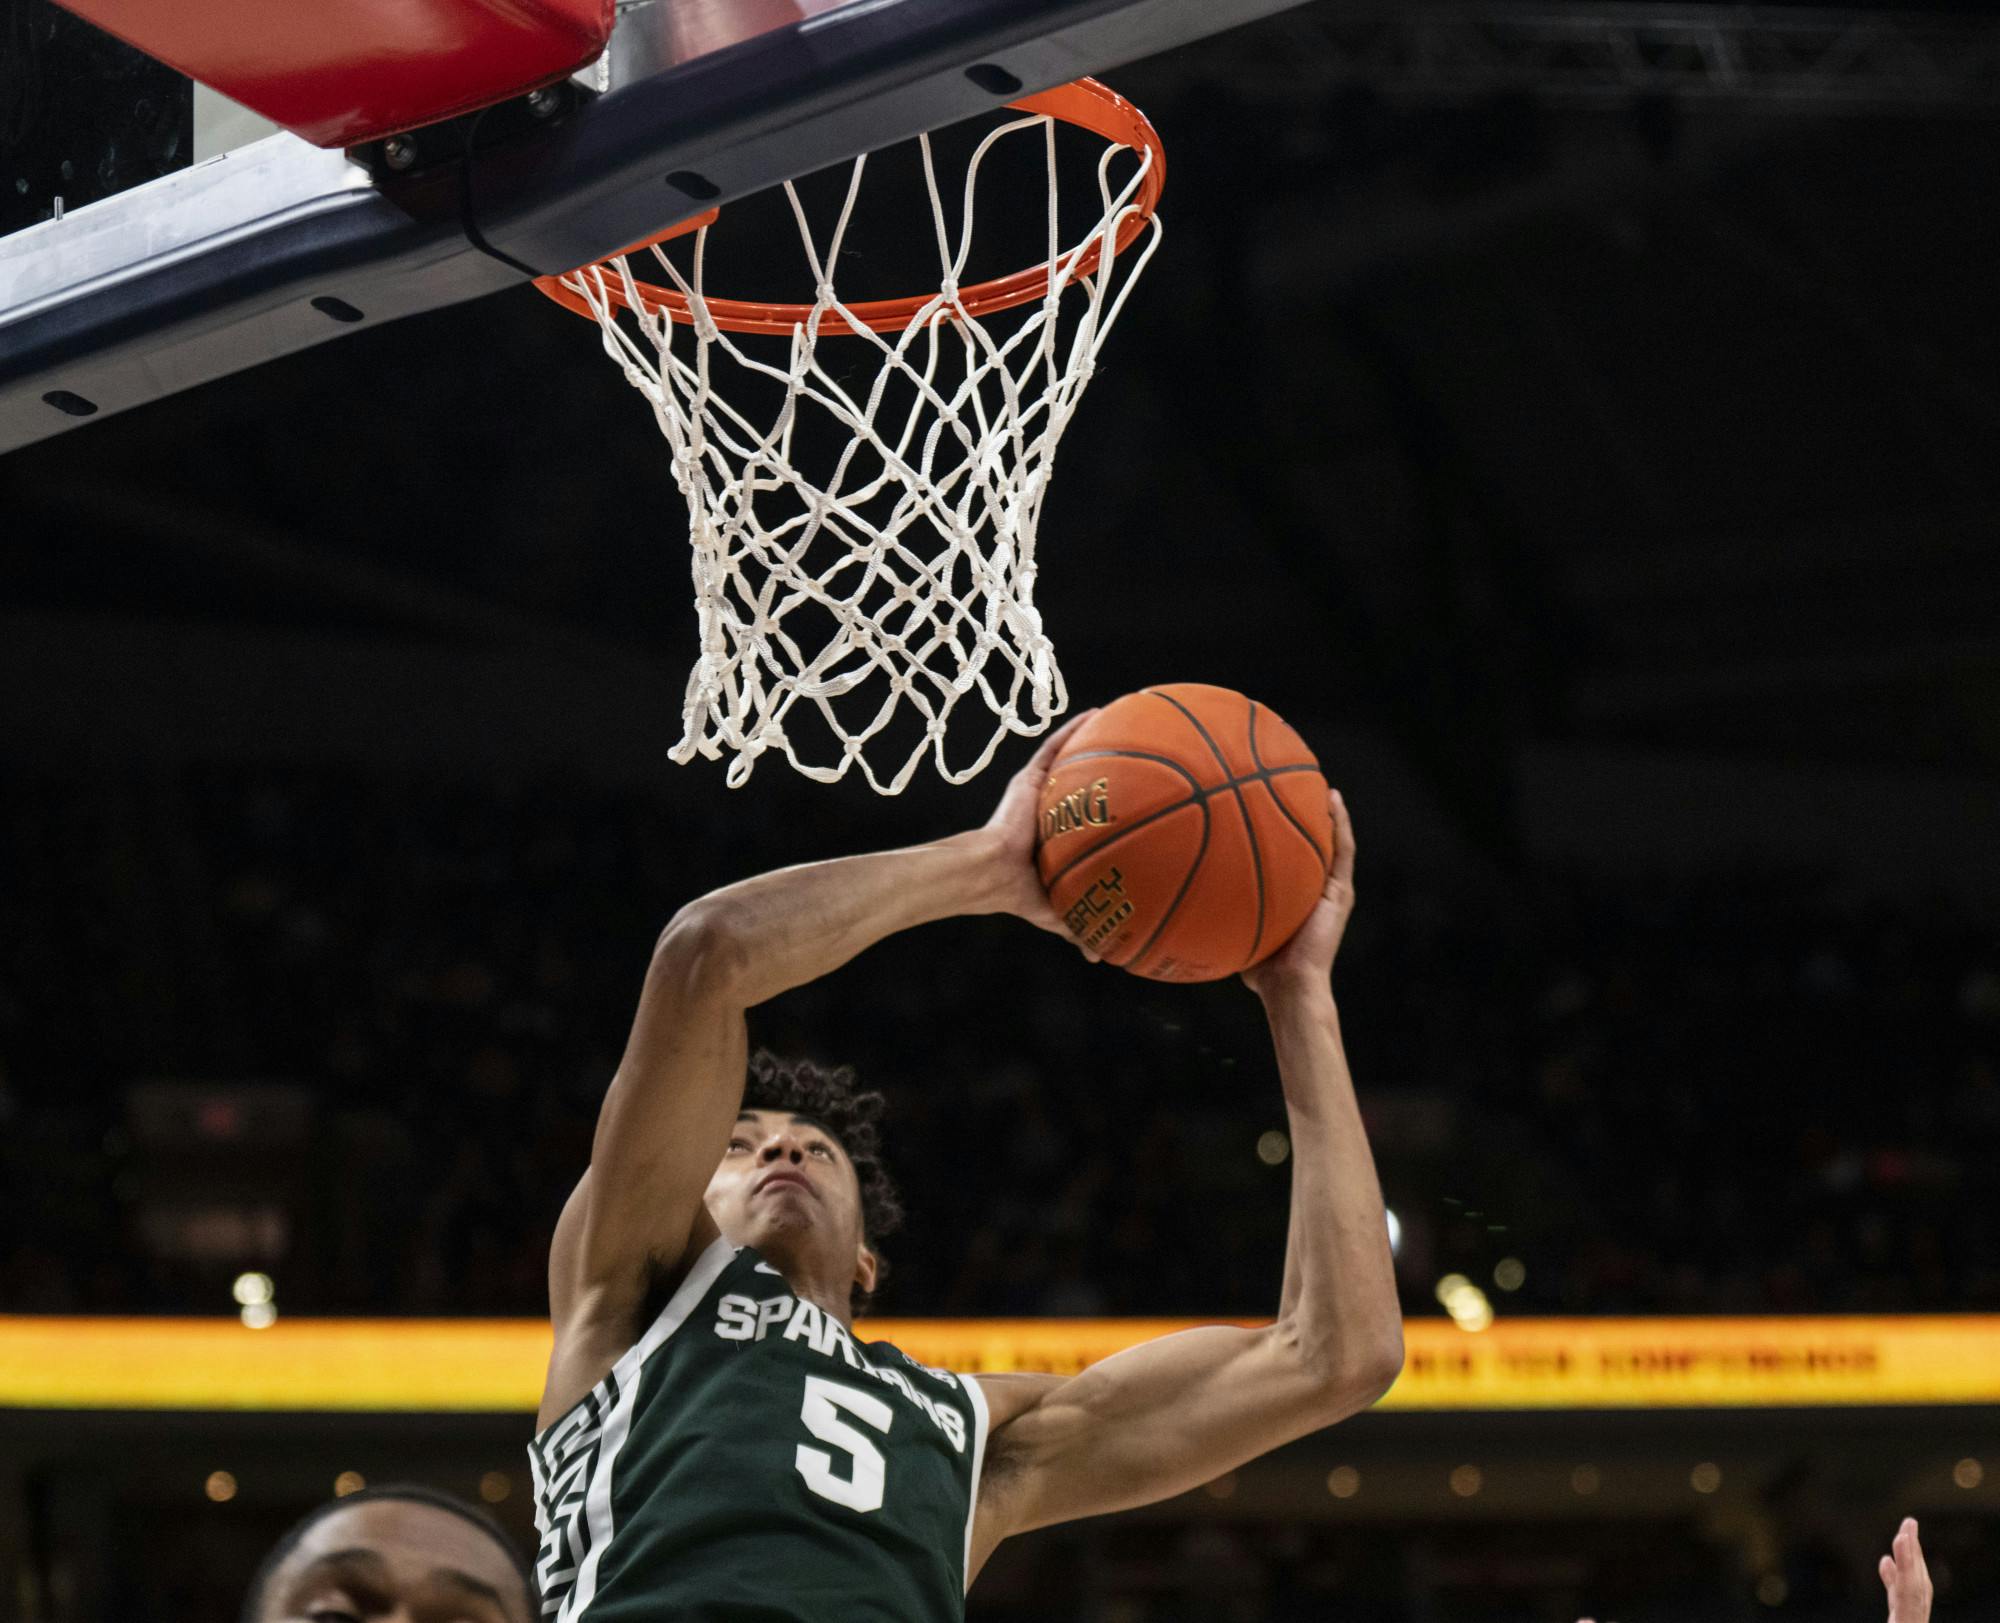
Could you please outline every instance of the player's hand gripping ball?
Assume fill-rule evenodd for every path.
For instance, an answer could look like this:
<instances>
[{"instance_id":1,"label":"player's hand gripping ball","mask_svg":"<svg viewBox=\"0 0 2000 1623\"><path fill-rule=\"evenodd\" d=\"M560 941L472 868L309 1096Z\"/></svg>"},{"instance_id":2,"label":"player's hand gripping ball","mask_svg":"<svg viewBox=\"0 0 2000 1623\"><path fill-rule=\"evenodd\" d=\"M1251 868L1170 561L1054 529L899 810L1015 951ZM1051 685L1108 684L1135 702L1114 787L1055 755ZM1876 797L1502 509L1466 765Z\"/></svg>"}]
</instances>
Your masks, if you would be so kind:
<instances>
[{"instance_id":1,"label":"player's hand gripping ball","mask_svg":"<svg viewBox=\"0 0 2000 1623\"><path fill-rule=\"evenodd\" d=\"M1097 957L1141 975L1166 981L1201 981L1237 974L1274 953L1303 924L1322 894L1333 850L1328 790L1315 758L1297 734L1269 709L1230 689L1198 684L1170 684L1127 695L1105 707L1070 738L1050 769L1039 807L1036 866L1052 907L1074 938Z\"/></svg>"}]
</instances>

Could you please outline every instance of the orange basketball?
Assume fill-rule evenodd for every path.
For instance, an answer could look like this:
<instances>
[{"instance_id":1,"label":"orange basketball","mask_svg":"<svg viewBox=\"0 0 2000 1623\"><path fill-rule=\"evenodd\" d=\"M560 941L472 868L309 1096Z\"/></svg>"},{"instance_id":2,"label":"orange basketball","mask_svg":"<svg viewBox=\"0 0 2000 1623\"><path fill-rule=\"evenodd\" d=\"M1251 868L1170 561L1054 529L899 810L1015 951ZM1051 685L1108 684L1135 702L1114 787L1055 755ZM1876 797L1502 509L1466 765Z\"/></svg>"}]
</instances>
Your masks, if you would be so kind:
<instances>
[{"instance_id":1,"label":"orange basketball","mask_svg":"<svg viewBox=\"0 0 2000 1623\"><path fill-rule=\"evenodd\" d=\"M1300 927L1321 895L1334 846L1327 788L1314 756L1295 732L1269 709L1228 688L1174 683L1127 695L1107 706L1072 737L1054 764L1042 798L1037 855L1039 874L1053 906L1075 938L1103 959L1149 978L1172 981L1210 980L1242 971L1273 953Z\"/></svg>"}]
</instances>

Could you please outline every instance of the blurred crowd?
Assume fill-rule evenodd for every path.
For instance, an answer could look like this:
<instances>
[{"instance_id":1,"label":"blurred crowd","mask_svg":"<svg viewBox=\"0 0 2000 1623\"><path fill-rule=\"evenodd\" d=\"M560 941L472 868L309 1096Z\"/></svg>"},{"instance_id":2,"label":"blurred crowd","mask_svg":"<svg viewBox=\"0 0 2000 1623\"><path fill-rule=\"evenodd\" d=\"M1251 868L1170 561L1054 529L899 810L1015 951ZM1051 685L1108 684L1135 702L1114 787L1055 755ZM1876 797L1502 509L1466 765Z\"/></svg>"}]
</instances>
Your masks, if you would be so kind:
<instances>
[{"instance_id":1,"label":"blurred crowd","mask_svg":"<svg viewBox=\"0 0 2000 1623\"><path fill-rule=\"evenodd\" d=\"M682 900L757 867L882 845L907 830L848 797L802 825L752 789L699 816L658 795L545 783L501 787L235 767L10 786L0 820L0 1311L228 1312L231 1278L248 1266L273 1275L281 1312L540 1313L547 1234L579 1171L654 936ZM1434 1281L1455 1270L1485 1285L1500 1311L1604 1313L2000 1309L2000 1218L1981 1186L2000 1157L2000 937L1993 912L1953 900L1887 905L1799 874L1747 870L1686 879L1539 874L1453 889L1371 867L1335 982L1399 1242L1406 1306L1435 1313ZM889 1243L885 1313L1260 1313L1275 1303L1285 1225L1284 1116L1256 1002L1237 985L1165 988L1122 976L1011 920L955 920L883 944L838 974L754 1013L753 1038L854 1065L889 1095L888 1144L911 1220Z\"/></svg>"}]
</instances>

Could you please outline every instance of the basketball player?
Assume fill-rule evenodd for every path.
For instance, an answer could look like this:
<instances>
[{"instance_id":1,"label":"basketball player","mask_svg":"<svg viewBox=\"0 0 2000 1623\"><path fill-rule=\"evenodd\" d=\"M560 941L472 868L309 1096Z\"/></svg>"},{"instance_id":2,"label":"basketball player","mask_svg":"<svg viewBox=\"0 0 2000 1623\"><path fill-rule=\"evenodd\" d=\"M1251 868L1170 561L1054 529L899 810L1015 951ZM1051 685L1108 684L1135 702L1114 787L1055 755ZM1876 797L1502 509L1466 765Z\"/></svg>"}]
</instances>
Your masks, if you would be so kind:
<instances>
[{"instance_id":1,"label":"basketball player","mask_svg":"<svg viewBox=\"0 0 2000 1623\"><path fill-rule=\"evenodd\" d=\"M482 1510L451 1495L412 1484L363 1490L320 1506L295 1525L266 1556L246 1594L241 1623L530 1623L536 1611L530 1569L503 1528Z\"/></svg>"},{"instance_id":2,"label":"basketball player","mask_svg":"<svg viewBox=\"0 0 2000 1623\"><path fill-rule=\"evenodd\" d=\"M567 1622L736 1619L934 1623L963 1615L963 1592L996 1546L1012 1533L1164 1499L1370 1405L1398 1374L1403 1348L1384 1209L1342 1046L1329 974L1353 901L1354 841L1343 806L1334 796L1335 858L1317 909L1288 945L1244 976L1269 1015L1295 1152L1290 1232L1275 1322L1266 1328L1202 1327L1130 1349L1071 1378L1024 1375L960 1377L851 1334L851 1312L879 1278L856 1159L874 1176L873 1143L850 1143L807 1108L745 1108L746 1008L832 971L886 935L950 915L1011 912L1059 933L1031 859L1039 791L1072 723L1017 774L984 827L931 845L790 868L734 884L683 908L656 945L627 1049L603 1102L590 1165L560 1216L549 1261L555 1343L533 1447L544 1612ZM977 1158L986 1147L962 1142L942 1153Z\"/></svg>"}]
</instances>

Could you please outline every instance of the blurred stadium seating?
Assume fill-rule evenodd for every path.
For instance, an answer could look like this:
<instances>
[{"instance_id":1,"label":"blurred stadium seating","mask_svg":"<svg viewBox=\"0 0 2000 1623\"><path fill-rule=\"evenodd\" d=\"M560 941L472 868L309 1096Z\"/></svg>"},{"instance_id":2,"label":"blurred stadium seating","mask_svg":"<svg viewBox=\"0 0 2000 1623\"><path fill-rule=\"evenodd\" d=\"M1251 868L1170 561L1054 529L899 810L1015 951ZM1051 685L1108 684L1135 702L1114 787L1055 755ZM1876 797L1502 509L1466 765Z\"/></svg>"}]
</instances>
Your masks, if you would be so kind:
<instances>
[{"instance_id":1,"label":"blurred stadium seating","mask_svg":"<svg viewBox=\"0 0 2000 1623\"><path fill-rule=\"evenodd\" d=\"M397 778L211 766L168 775L17 783L0 812L0 868L13 877L0 964L0 1108L6 1118L0 1306L13 1311L220 1312L239 1267L269 1267L287 1311L536 1314L552 1215L578 1172L650 942L677 903L758 863L757 803L734 800L726 833L647 799L535 784L494 791ZM1437 1276L1520 1259L1526 1280L1502 1309L1574 1313L2000 1309L1995 1210L1981 1175L2000 1152L2000 969L1991 917L1963 904L1871 904L1797 874L1736 872L1618 886L1537 874L1513 889L1446 894L1375 871L1339 979L1389 1200L1403 1225L1407 1306L1426 1313ZM833 979L758 1012L761 1039L856 1064L892 1097L893 1153L913 1210L883 1307L899 1313L1259 1313L1272 1300L1284 1218L1283 1167L1259 1159L1259 1136L1283 1124L1255 1005L1231 985L1187 991L1126 982L1011 924L961 920L887 945ZM832 814L813 837L827 854L876 842ZM1016 1010L1007 1042L991 1037L997 1007ZM236 1169L218 1184L204 1140Z\"/></svg>"}]
</instances>

